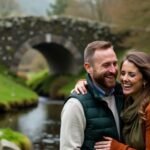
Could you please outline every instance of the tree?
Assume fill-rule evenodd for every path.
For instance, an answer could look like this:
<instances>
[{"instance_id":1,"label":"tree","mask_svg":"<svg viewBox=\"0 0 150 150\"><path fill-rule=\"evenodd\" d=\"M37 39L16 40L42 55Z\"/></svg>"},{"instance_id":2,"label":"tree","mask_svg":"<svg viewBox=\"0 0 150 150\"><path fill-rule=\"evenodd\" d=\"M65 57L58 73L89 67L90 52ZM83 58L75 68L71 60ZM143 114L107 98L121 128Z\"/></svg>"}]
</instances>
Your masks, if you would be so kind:
<instances>
[{"instance_id":1,"label":"tree","mask_svg":"<svg viewBox=\"0 0 150 150\"><path fill-rule=\"evenodd\" d=\"M51 5L53 14L57 14L58 15L60 14L67 15L75 17L79 17L86 18L107 23L118 26L118 27L123 29L126 28L148 28L149 30L150 18L150 1L146 0L147 1L135 0L86 0L56 0L54 5Z\"/></svg>"},{"instance_id":2,"label":"tree","mask_svg":"<svg viewBox=\"0 0 150 150\"><path fill-rule=\"evenodd\" d=\"M50 7L47 11L48 16L55 15L60 15L64 13L67 6L68 6L67 3L68 5L68 0L55 0L55 3L54 4L50 3Z\"/></svg>"},{"instance_id":3,"label":"tree","mask_svg":"<svg viewBox=\"0 0 150 150\"><path fill-rule=\"evenodd\" d=\"M110 16L111 20L111 21L120 26L124 28L144 28L149 26L150 22L150 5L150 1L146 0L147 1L135 0L113 0L113 2L111 4L107 5L108 15Z\"/></svg>"},{"instance_id":4,"label":"tree","mask_svg":"<svg viewBox=\"0 0 150 150\"><path fill-rule=\"evenodd\" d=\"M112 0L69 0L71 1L67 1L67 4L64 10L61 14L69 16L86 18L94 20L102 21L106 21L107 19L106 15L105 14L105 4L109 2L110 1ZM55 3L56 5L60 5L60 3Z\"/></svg>"},{"instance_id":5,"label":"tree","mask_svg":"<svg viewBox=\"0 0 150 150\"><path fill-rule=\"evenodd\" d=\"M96 20L103 21L104 20L103 13L103 4L104 0L82 0L84 4L86 4L88 6L91 13L92 15L93 13L93 17L94 16Z\"/></svg>"},{"instance_id":6,"label":"tree","mask_svg":"<svg viewBox=\"0 0 150 150\"><path fill-rule=\"evenodd\" d=\"M7 17L18 14L20 14L21 10L20 12L19 4L15 1L17 0L0 0L0 18Z\"/></svg>"}]
</instances>

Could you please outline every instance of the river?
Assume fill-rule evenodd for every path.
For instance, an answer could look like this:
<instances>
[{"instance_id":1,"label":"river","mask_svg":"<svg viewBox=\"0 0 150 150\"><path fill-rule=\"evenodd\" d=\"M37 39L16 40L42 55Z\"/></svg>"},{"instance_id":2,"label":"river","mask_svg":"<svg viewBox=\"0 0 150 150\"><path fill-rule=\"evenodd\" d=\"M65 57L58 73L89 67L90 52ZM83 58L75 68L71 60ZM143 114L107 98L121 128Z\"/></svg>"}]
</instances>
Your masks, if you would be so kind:
<instances>
[{"instance_id":1,"label":"river","mask_svg":"<svg viewBox=\"0 0 150 150\"><path fill-rule=\"evenodd\" d=\"M60 112L61 112L64 101L60 100L48 100L47 98L41 97L40 96L38 106L34 108L30 109L21 110L16 112L3 114L0 114L0 128L6 128L8 127L16 131L18 131L28 136L31 141L32 141L33 145L33 150L59 150L59 142L60 122Z\"/></svg>"}]
</instances>

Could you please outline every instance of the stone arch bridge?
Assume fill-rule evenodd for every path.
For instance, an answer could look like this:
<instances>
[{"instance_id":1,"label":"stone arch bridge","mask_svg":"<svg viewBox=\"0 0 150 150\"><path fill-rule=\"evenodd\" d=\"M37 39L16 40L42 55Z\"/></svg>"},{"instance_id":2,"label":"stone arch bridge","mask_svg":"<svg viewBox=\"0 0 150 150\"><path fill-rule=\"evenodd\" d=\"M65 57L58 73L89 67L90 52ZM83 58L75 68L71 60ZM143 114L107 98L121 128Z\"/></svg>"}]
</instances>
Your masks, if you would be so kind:
<instances>
[{"instance_id":1,"label":"stone arch bridge","mask_svg":"<svg viewBox=\"0 0 150 150\"><path fill-rule=\"evenodd\" d=\"M49 19L38 17L34 17L12 18L8 18L0 21L0 60L14 71L17 71L18 66L21 60L24 55L30 48L34 48L43 54L49 65L54 74L69 73L76 73L82 68L83 58L83 51L86 45L90 42L94 40L109 40L113 43L116 48L120 48L121 40L123 35L117 35L113 34L108 26L103 25L96 22L92 22L88 20L75 19L63 17L56 17L56 16Z\"/></svg>"}]
</instances>

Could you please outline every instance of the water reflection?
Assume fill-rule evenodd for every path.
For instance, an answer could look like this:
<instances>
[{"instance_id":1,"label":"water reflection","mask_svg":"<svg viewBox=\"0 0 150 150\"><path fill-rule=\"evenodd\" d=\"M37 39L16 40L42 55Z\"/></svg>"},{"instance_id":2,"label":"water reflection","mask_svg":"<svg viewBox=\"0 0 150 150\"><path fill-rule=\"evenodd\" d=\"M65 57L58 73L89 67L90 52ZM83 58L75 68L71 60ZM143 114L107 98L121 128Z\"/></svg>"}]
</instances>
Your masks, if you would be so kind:
<instances>
[{"instance_id":1,"label":"water reflection","mask_svg":"<svg viewBox=\"0 0 150 150\"><path fill-rule=\"evenodd\" d=\"M38 106L34 108L27 110L22 110L18 112L4 114L3 116L1 113L0 118L0 128L7 127L11 128L15 130L23 133L28 136L33 143L34 145L34 150L48 150L46 149L58 150L59 144L59 139L60 119L60 113L64 102L63 101L51 100L47 100L46 98L40 97Z\"/></svg>"},{"instance_id":2,"label":"water reflection","mask_svg":"<svg viewBox=\"0 0 150 150\"><path fill-rule=\"evenodd\" d=\"M45 109L45 105L38 104L40 105L35 109L31 111L28 112L28 113L21 115L22 116L18 118L18 128L22 133L26 133L26 135L27 135L32 139L30 140L34 141L36 137L42 133L44 129L44 123L47 118L48 120L47 115L47 113Z\"/></svg>"}]
</instances>

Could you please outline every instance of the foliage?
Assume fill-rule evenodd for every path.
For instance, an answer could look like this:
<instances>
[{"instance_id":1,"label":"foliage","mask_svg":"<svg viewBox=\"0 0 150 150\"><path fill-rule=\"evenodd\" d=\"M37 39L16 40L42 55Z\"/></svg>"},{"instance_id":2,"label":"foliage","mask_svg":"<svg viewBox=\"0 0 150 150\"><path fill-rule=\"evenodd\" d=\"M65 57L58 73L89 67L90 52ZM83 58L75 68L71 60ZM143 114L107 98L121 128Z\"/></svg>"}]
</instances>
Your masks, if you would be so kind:
<instances>
[{"instance_id":1,"label":"foliage","mask_svg":"<svg viewBox=\"0 0 150 150\"><path fill-rule=\"evenodd\" d=\"M54 97L54 95L57 95L57 92L60 87L64 86L69 79L69 77L68 76L58 75L50 75L48 71L46 70L44 70L37 73L28 74L28 80L26 82L29 87L30 87L40 95L46 95L50 96L50 95Z\"/></svg>"},{"instance_id":2,"label":"foliage","mask_svg":"<svg viewBox=\"0 0 150 150\"><path fill-rule=\"evenodd\" d=\"M39 94L42 95L50 96L50 97L58 99L59 98L63 99L64 97L68 96L71 90L74 86L77 80L84 76L85 75L85 71L82 70L78 75L66 75L68 74L60 75L55 75L57 74L51 75L47 72L49 71L44 70L38 73L33 73L29 75L28 74L28 79L27 84L35 91Z\"/></svg>"},{"instance_id":3,"label":"foliage","mask_svg":"<svg viewBox=\"0 0 150 150\"><path fill-rule=\"evenodd\" d=\"M61 93L59 92L60 88L64 88L64 84L65 86L70 80L71 76L64 75L60 75L58 76L57 77L57 78L51 82L49 89L49 96L54 99L64 99L65 96L64 93Z\"/></svg>"},{"instance_id":4,"label":"foliage","mask_svg":"<svg viewBox=\"0 0 150 150\"><path fill-rule=\"evenodd\" d=\"M79 0L71 0L73 1L69 1L68 5L64 13L64 15L70 15L68 16L87 18L101 22L107 24L111 27L112 27L112 31L117 31L131 30L129 31L134 32L136 33L131 33L131 37L124 41L124 45L129 45L127 46L131 47L144 50L150 48L149 40L150 36L149 31L150 33L150 8L149 10L150 5L150 1L146 1L136 0L138 1L132 0Z\"/></svg>"},{"instance_id":5,"label":"foliage","mask_svg":"<svg viewBox=\"0 0 150 150\"><path fill-rule=\"evenodd\" d=\"M0 0L0 16L1 18L6 17L13 16L21 13L19 6L16 0Z\"/></svg>"},{"instance_id":6,"label":"foliage","mask_svg":"<svg viewBox=\"0 0 150 150\"><path fill-rule=\"evenodd\" d=\"M121 27L126 28L132 28L130 27L137 29L144 29L144 28L149 26L150 20L150 8L149 10L150 5L150 1L146 1L136 0L137 1L131 0L113 0L115 1L111 3L112 4L107 6L108 14L110 17L112 22L113 22Z\"/></svg>"},{"instance_id":7,"label":"foliage","mask_svg":"<svg viewBox=\"0 0 150 150\"><path fill-rule=\"evenodd\" d=\"M78 17L82 17L92 19L99 21L102 21L106 23L110 23L117 26L121 27L132 28L130 27L139 28L143 28L148 27L149 29L150 17L150 8L149 10L150 5L150 1L146 1L136 0L138 1L132 0L79 0L71 0L73 1L69 1L64 14Z\"/></svg>"},{"instance_id":8,"label":"foliage","mask_svg":"<svg viewBox=\"0 0 150 150\"><path fill-rule=\"evenodd\" d=\"M68 3L68 0L55 0L55 3L54 4L50 3L50 9L47 10L47 12L48 16L55 15L60 15L64 13Z\"/></svg>"},{"instance_id":9,"label":"foliage","mask_svg":"<svg viewBox=\"0 0 150 150\"><path fill-rule=\"evenodd\" d=\"M11 142L13 142L21 148L21 150L30 150L32 149L32 145L29 139L24 135L18 132L14 131L13 132L10 128L6 128L4 129L0 129L0 140L3 139L5 139Z\"/></svg>"},{"instance_id":10,"label":"foliage","mask_svg":"<svg viewBox=\"0 0 150 150\"><path fill-rule=\"evenodd\" d=\"M60 87L59 91L58 91L60 95L64 95L64 97L70 96L69 95L71 91L74 87L76 83L79 79L85 78L85 75L86 73L84 69L82 70L81 71L78 75L69 77L68 82L64 85L61 87Z\"/></svg>"},{"instance_id":11,"label":"foliage","mask_svg":"<svg viewBox=\"0 0 150 150\"><path fill-rule=\"evenodd\" d=\"M33 89L35 89L42 81L43 83L43 81L49 74L48 70L44 69L46 70L42 70L38 72L32 72L27 74L27 79L26 84Z\"/></svg>"}]
</instances>

